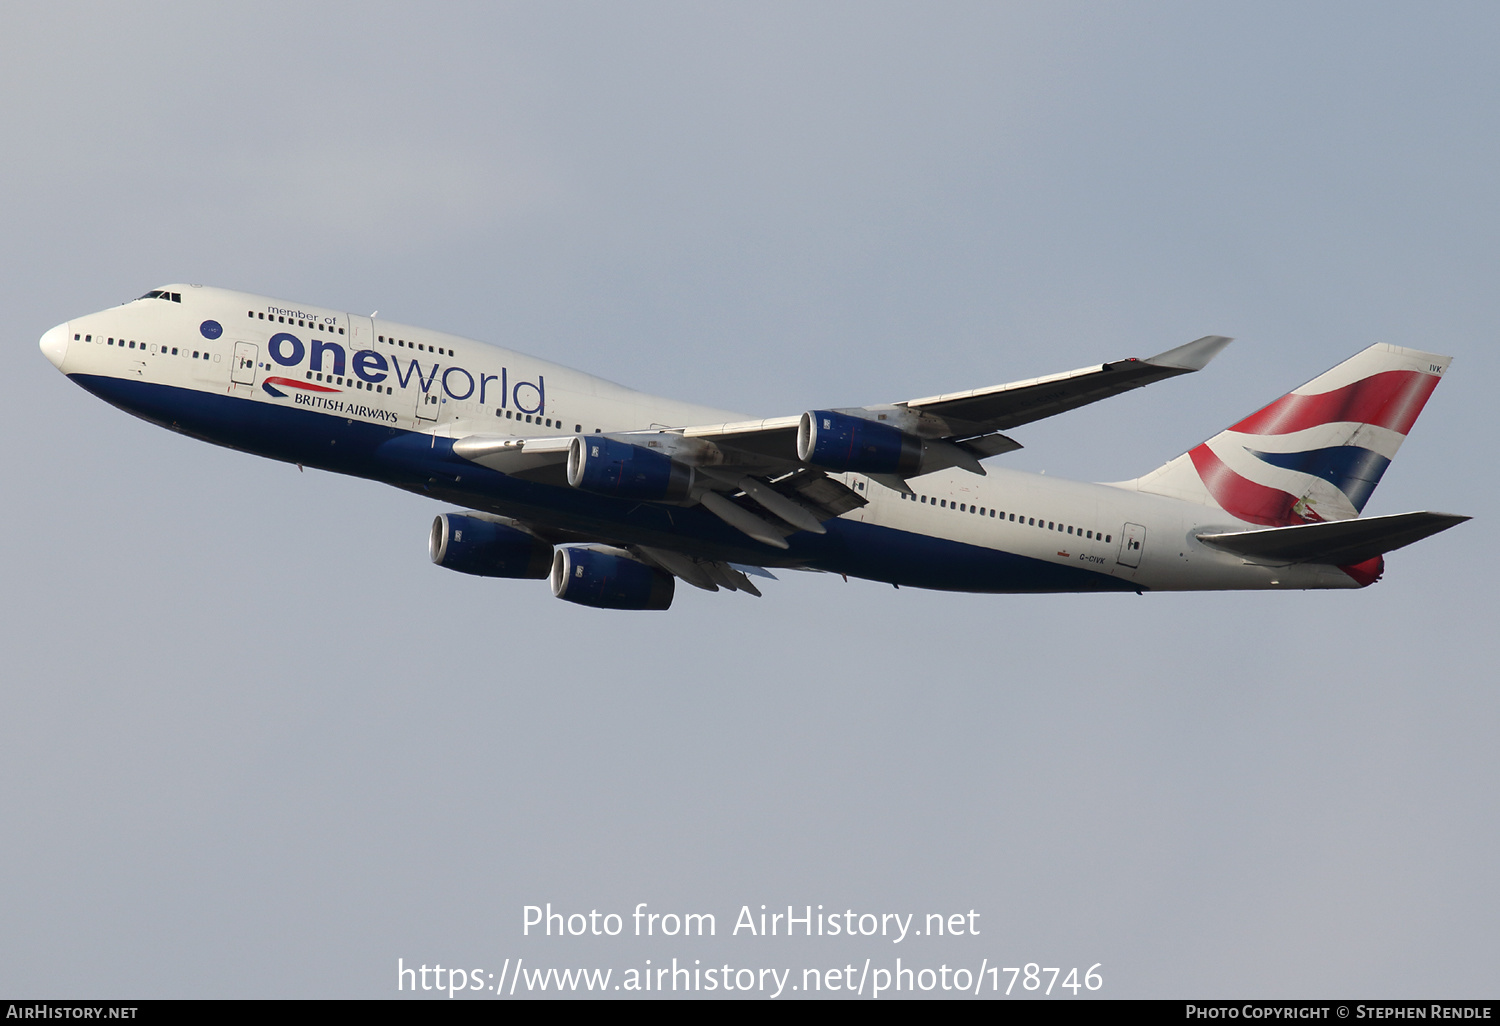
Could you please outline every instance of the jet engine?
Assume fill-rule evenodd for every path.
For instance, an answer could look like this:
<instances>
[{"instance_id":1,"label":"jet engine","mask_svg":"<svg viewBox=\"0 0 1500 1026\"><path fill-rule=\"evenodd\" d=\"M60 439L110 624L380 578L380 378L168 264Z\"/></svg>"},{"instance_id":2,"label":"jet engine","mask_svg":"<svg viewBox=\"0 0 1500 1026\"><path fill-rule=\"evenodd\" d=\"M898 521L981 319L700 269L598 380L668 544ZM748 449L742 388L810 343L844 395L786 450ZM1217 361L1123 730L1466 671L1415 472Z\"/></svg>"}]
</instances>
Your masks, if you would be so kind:
<instances>
[{"instance_id":1,"label":"jet engine","mask_svg":"<svg viewBox=\"0 0 1500 1026\"><path fill-rule=\"evenodd\" d=\"M550 585L554 596L578 604L598 608L629 610L666 610L674 597L675 580L673 576L625 555L588 547L570 546L557 549L553 558Z\"/></svg>"},{"instance_id":2,"label":"jet engine","mask_svg":"<svg viewBox=\"0 0 1500 1026\"><path fill-rule=\"evenodd\" d=\"M921 439L889 425L832 411L808 411L802 415L797 434L797 456L803 462L831 471L913 476L923 462L924 447Z\"/></svg>"},{"instance_id":3,"label":"jet engine","mask_svg":"<svg viewBox=\"0 0 1500 1026\"><path fill-rule=\"evenodd\" d=\"M679 502L687 498L692 489L695 475L692 468L652 449L601 436L575 437L570 447L567 462L567 478L570 486L592 493L619 498L652 501Z\"/></svg>"},{"instance_id":4,"label":"jet engine","mask_svg":"<svg viewBox=\"0 0 1500 1026\"><path fill-rule=\"evenodd\" d=\"M478 514L448 513L435 517L428 545L432 561L442 567L464 573L490 577L540 579L548 575L552 560L553 546L519 529Z\"/></svg>"}]
</instances>

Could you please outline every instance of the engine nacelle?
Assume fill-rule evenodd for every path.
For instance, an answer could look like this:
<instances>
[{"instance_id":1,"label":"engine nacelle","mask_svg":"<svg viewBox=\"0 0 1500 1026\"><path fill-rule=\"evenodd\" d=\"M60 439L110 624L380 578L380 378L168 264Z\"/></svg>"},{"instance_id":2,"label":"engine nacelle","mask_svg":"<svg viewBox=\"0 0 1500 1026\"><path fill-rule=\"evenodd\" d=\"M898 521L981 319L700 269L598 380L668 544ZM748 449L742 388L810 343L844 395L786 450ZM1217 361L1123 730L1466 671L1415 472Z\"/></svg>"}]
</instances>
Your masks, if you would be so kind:
<instances>
[{"instance_id":1,"label":"engine nacelle","mask_svg":"<svg viewBox=\"0 0 1500 1026\"><path fill-rule=\"evenodd\" d=\"M688 497L692 489L695 475L693 469L664 454L648 448L601 436L581 436L574 439L569 450L567 465L567 480L572 487L600 495L647 501L680 502Z\"/></svg>"},{"instance_id":2,"label":"engine nacelle","mask_svg":"<svg viewBox=\"0 0 1500 1026\"><path fill-rule=\"evenodd\" d=\"M472 514L449 513L437 516L433 523L429 543L431 561L442 567L464 573L490 577L538 579L548 576L552 561L553 546L519 529Z\"/></svg>"},{"instance_id":3,"label":"engine nacelle","mask_svg":"<svg viewBox=\"0 0 1500 1026\"><path fill-rule=\"evenodd\" d=\"M823 410L804 413L798 426L797 455L802 461L827 470L875 474L915 475L923 460L923 444L921 440L890 425L835 412Z\"/></svg>"},{"instance_id":4,"label":"engine nacelle","mask_svg":"<svg viewBox=\"0 0 1500 1026\"><path fill-rule=\"evenodd\" d=\"M553 558L550 583L554 596L578 604L598 608L628 610L666 610L674 597L675 581L672 576L629 557L586 547L571 546L557 549Z\"/></svg>"}]
</instances>

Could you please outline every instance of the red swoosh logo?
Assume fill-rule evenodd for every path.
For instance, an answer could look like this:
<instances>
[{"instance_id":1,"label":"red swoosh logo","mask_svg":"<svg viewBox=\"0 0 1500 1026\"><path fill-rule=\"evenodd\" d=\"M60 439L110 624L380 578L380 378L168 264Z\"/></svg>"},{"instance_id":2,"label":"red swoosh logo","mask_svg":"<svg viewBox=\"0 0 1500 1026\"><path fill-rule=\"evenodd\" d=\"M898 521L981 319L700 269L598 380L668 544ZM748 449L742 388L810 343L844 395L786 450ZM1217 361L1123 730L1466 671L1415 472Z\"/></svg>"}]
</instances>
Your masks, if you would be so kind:
<instances>
[{"instance_id":1,"label":"red swoosh logo","mask_svg":"<svg viewBox=\"0 0 1500 1026\"><path fill-rule=\"evenodd\" d=\"M330 387L290 378L275 376L264 379L265 383L315 392L330 393L342 392L341 389Z\"/></svg>"}]
</instances>

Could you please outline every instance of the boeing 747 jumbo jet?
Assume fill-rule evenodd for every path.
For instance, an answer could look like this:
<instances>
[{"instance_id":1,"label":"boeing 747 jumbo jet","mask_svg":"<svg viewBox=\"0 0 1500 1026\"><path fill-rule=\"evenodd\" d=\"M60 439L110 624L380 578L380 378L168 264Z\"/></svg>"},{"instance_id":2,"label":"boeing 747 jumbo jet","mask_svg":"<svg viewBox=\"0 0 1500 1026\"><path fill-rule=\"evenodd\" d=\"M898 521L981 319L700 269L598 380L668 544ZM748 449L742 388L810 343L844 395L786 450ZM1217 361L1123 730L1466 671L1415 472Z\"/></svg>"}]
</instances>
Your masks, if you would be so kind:
<instances>
[{"instance_id":1,"label":"boeing 747 jumbo jet","mask_svg":"<svg viewBox=\"0 0 1500 1026\"><path fill-rule=\"evenodd\" d=\"M1358 517L1451 359L1393 345L1375 344L1141 478L1109 484L1078 483L984 465L1021 445L1003 432L1204 366L1231 340L1213 335L1144 359L1127 359L1031 380L881 405L821 410L763 420L652 396L501 347L364 316L197 285L170 285L116 307L59 324L40 338L45 357L82 388L138 417L189 436L270 458L379 481L465 508L436 516L429 542L432 561L451 570L488 577L549 579L554 596L582 605L614 609L666 609L678 578L700 589L760 593L752 577L772 577L767 568L815 570L922 588L988 593L1354 588L1374 583L1384 573L1383 554L1469 519L1433 511Z\"/></svg>"}]
</instances>

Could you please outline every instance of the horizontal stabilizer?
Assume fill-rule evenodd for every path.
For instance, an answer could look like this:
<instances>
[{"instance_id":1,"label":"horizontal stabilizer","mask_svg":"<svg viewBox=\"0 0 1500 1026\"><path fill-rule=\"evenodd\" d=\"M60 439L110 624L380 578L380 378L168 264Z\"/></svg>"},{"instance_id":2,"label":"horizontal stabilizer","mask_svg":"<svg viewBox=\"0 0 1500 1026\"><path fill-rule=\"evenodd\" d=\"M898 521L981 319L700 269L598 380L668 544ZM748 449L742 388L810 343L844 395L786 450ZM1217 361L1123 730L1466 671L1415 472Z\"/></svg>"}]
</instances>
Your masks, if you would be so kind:
<instances>
[{"instance_id":1,"label":"horizontal stabilizer","mask_svg":"<svg viewBox=\"0 0 1500 1026\"><path fill-rule=\"evenodd\" d=\"M1403 514L1237 532L1199 534L1197 538L1207 544L1268 564L1317 563L1338 566L1351 566L1418 541L1470 519L1466 516L1432 512L1412 512Z\"/></svg>"}]
</instances>

